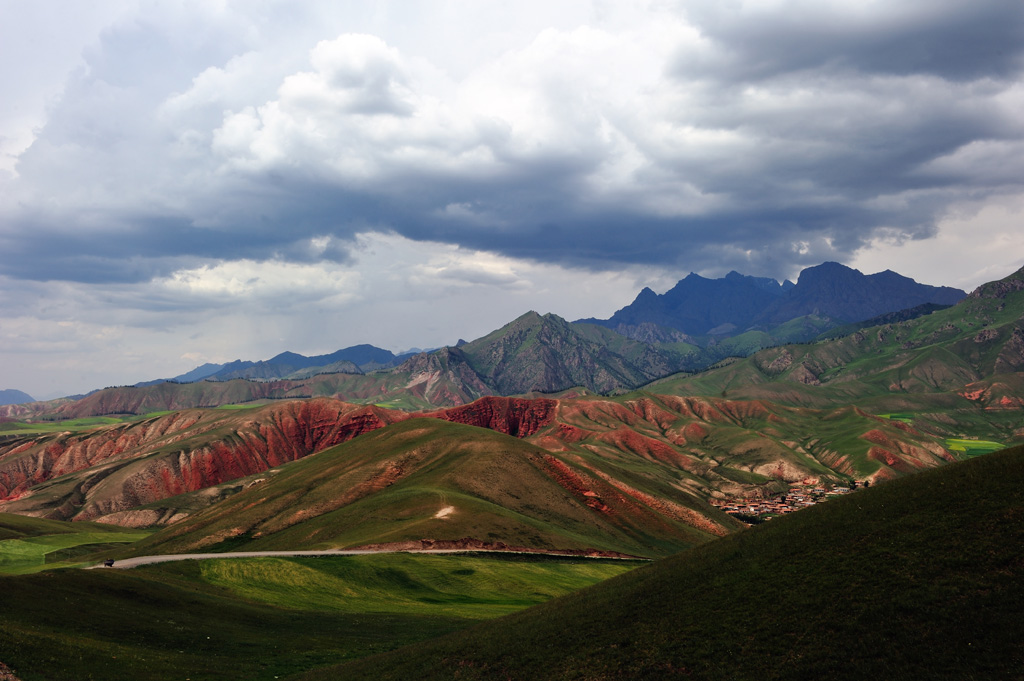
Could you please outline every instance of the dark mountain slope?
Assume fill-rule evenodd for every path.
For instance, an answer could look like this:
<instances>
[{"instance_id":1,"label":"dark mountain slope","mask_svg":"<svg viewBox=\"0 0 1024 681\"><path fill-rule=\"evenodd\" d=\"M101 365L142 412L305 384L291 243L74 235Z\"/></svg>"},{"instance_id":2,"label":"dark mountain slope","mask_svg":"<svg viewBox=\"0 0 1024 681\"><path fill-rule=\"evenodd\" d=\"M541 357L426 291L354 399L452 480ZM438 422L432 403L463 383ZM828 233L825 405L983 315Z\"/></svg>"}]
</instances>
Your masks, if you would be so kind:
<instances>
[{"instance_id":1,"label":"dark mountain slope","mask_svg":"<svg viewBox=\"0 0 1024 681\"><path fill-rule=\"evenodd\" d=\"M803 270L796 285L779 285L775 280L745 276L734 272L721 279L707 279L692 273L666 293L659 295L645 288L632 304L618 311L608 320L584 320L613 328L638 326L647 323L673 328L693 336L732 336L752 329L767 331L796 319L811 315L833 319L832 325L845 322L853 322L928 303L951 305L962 299L966 293L957 289L924 285L890 271L867 275L838 263L829 262ZM808 340L818 334L812 333L799 340Z\"/></svg>"},{"instance_id":2,"label":"dark mountain slope","mask_svg":"<svg viewBox=\"0 0 1024 681\"><path fill-rule=\"evenodd\" d=\"M887 483L713 542L523 612L430 642L306 675L301 679L592 679L871 679L1018 679L1024 666L1024 646L1019 639L1019 614L1024 608L1024 563L1019 549L1024 543L1024 451L1018 448Z\"/></svg>"},{"instance_id":3,"label":"dark mountain slope","mask_svg":"<svg viewBox=\"0 0 1024 681\"><path fill-rule=\"evenodd\" d=\"M928 303L951 305L965 298L965 292L948 287L935 287L921 284L889 270L867 276L856 270L832 261L818 266L805 269L801 274L797 283L785 296L764 312L756 316L753 323L774 326L794 318L810 314L820 314L848 322L854 322Z\"/></svg>"},{"instance_id":4,"label":"dark mountain slope","mask_svg":"<svg viewBox=\"0 0 1024 681\"><path fill-rule=\"evenodd\" d=\"M598 392L611 392L636 387L678 369L685 354L672 349L661 348L632 340L599 326L583 324L571 324L553 314L540 315L530 311L504 327L459 348L469 364L487 385L498 394L521 394L533 391L552 393L581 385Z\"/></svg>"},{"instance_id":5,"label":"dark mountain slope","mask_svg":"<svg viewBox=\"0 0 1024 681\"><path fill-rule=\"evenodd\" d=\"M746 276L731 271L725 278L711 280L692 273L660 297L647 287L640 293L632 304L618 311L604 324L612 328L621 324L636 325L648 322L681 330L690 334L728 333L745 330L753 319L783 296L785 290L775 280Z\"/></svg>"}]
</instances>

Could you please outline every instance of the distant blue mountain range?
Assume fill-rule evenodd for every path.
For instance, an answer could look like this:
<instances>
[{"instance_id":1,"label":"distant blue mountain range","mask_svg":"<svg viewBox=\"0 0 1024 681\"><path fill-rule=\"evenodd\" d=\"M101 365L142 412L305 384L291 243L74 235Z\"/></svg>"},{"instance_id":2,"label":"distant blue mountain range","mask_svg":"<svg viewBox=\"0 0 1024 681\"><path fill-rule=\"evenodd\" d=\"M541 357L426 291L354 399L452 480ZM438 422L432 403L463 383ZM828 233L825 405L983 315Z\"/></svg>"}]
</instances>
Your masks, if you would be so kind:
<instances>
[{"instance_id":1,"label":"distant blue mountain range","mask_svg":"<svg viewBox=\"0 0 1024 681\"><path fill-rule=\"evenodd\" d=\"M19 390L11 389L0 390L0 405L24 404L36 401L33 397Z\"/></svg>"},{"instance_id":2,"label":"distant blue mountain range","mask_svg":"<svg viewBox=\"0 0 1024 681\"><path fill-rule=\"evenodd\" d=\"M237 360L223 364L207 363L172 378L141 382L138 386L151 385L164 382L188 383L203 380L222 381L236 379L272 380L282 378L304 377L320 373L364 373L397 365L415 353L411 352L397 355L390 351L367 344L359 344L328 354L309 357L289 351L283 352L270 359L257 361Z\"/></svg>"}]
</instances>

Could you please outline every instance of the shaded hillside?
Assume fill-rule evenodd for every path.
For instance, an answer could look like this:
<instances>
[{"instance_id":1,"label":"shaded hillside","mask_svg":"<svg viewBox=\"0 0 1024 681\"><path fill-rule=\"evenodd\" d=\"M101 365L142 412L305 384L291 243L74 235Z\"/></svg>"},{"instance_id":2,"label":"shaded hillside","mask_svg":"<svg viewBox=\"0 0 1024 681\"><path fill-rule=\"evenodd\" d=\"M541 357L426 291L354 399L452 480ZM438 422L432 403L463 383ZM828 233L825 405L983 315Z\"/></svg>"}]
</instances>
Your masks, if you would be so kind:
<instances>
[{"instance_id":1,"label":"shaded hillside","mask_svg":"<svg viewBox=\"0 0 1024 681\"><path fill-rule=\"evenodd\" d=\"M0 671L5 665L26 681L227 681L268 681L290 678L297 673L427 639L549 600L633 568L637 562L571 558L527 558L522 556L377 554L353 556L186 561L121 570L55 570L36 575L12 576L0 574L3 610L0 620Z\"/></svg>"},{"instance_id":2,"label":"shaded hillside","mask_svg":"<svg viewBox=\"0 0 1024 681\"><path fill-rule=\"evenodd\" d=\"M832 340L855 333L863 329L878 326L912 320L950 307L951 306L933 303L927 303L918 306L884 314L859 322L848 324L833 328L822 334L815 340Z\"/></svg>"},{"instance_id":3,"label":"shaded hillside","mask_svg":"<svg viewBox=\"0 0 1024 681\"><path fill-rule=\"evenodd\" d=\"M453 541L470 548L492 546L553 550L612 551L636 555L666 555L735 528L735 522L680 489L655 501L640 492L630 494L614 481L599 479L585 465L501 433L466 425L419 418L396 424L280 468L253 486L161 531L131 548L134 555L217 550L270 550L286 548L340 548L358 546Z\"/></svg>"},{"instance_id":4,"label":"shaded hillside","mask_svg":"<svg viewBox=\"0 0 1024 681\"><path fill-rule=\"evenodd\" d=\"M620 324L635 325L650 323L675 329L694 335L720 334L729 335L746 330L763 311L777 302L792 285L785 287L773 279L744 276L734 271L719 279L708 279L692 273L661 296L648 288L641 291L633 303L619 310L606 322L590 320L614 328Z\"/></svg>"},{"instance_id":5,"label":"shaded hillside","mask_svg":"<svg viewBox=\"0 0 1024 681\"><path fill-rule=\"evenodd\" d=\"M834 262L829 262L803 270L795 286L780 300L755 318L755 322L773 326L794 318L814 313L849 322L854 322L928 303L951 305L963 299L967 293L958 289L925 285L889 270L870 275Z\"/></svg>"},{"instance_id":6,"label":"shaded hillside","mask_svg":"<svg viewBox=\"0 0 1024 681\"><path fill-rule=\"evenodd\" d=\"M1024 564L1019 549L1024 542L1024 452L1018 448L899 480L718 540L540 606L427 643L304 675L302 679L595 679L863 679L870 678L987 679L1018 678L1024 666L1024 647L1018 638L1018 617L1024 606Z\"/></svg>"}]
</instances>

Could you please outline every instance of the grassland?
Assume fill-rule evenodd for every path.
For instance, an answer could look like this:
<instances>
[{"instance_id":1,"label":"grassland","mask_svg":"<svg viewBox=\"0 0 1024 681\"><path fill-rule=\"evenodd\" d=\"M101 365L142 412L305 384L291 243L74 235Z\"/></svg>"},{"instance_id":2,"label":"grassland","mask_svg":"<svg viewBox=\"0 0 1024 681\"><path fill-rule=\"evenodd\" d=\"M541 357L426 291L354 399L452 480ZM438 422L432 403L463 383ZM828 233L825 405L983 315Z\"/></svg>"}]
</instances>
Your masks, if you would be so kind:
<instances>
[{"instance_id":1,"label":"grassland","mask_svg":"<svg viewBox=\"0 0 1024 681\"><path fill-rule=\"evenodd\" d=\"M103 680L268 680L430 638L561 595L632 568L634 563L577 559L520 559L503 557L376 555L309 559L233 559L171 563L133 569L61 570L21 576L0 576L4 613L0 621L0 649L3 661L24 681Z\"/></svg>"},{"instance_id":2,"label":"grassland","mask_svg":"<svg viewBox=\"0 0 1024 681\"><path fill-rule=\"evenodd\" d=\"M98 427L120 423L122 419L111 417L94 416L71 419L60 421L31 422L21 421L14 421L0 422L0 435L30 435L52 433L69 431L73 432L87 430Z\"/></svg>"},{"instance_id":3,"label":"grassland","mask_svg":"<svg viewBox=\"0 0 1024 681\"><path fill-rule=\"evenodd\" d=\"M971 456L987 454L1003 449L1004 445L1000 443L982 440L950 438L946 440L947 448L953 451L962 453Z\"/></svg>"},{"instance_id":4,"label":"grassland","mask_svg":"<svg viewBox=\"0 0 1024 681\"><path fill-rule=\"evenodd\" d=\"M582 495L574 496L543 471L548 452L518 439L491 430L433 419L412 419L362 435L348 442L278 468L267 479L163 529L126 551L125 555L216 551L350 548L370 544L428 539L445 540L473 539L541 549L606 550L637 556L660 557L712 538L679 519L657 515L644 504L623 505L621 514L595 514ZM439 515L440 510L450 507L450 513Z\"/></svg>"},{"instance_id":5,"label":"grassland","mask_svg":"<svg viewBox=\"0 0 1024 681\"><path fill-rule=\"evenodd\" d=\"M58 567L95 563L99 552L110 550L146 537L151 532L128 530L124 528L93 523L72 523L25 517L0 512L0 574L25 574Z\"/></svg>"},{"instance_id":6,"label":"grassland","mask_svg":"<svg viewBox=\"0 0 1024 681\"><path fill-rule=\"evenodd\" d=\"M326 679L678 679L750 680L777 679L1019 679L1024 665L1019 619L1024 606L1024 447L978 457L876 486L709 543L543 605L439 639L389 654L309 673L302 681Z\"/></svg>"}]
</instances>

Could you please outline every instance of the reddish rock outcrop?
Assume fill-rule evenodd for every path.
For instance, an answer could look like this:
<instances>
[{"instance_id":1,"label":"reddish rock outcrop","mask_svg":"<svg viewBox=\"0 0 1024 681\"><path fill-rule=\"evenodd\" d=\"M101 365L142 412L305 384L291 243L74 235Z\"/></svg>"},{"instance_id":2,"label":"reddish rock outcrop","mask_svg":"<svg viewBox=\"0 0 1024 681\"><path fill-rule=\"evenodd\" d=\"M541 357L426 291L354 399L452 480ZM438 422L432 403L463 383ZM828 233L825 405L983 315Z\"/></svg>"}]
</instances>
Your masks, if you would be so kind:
<instances>
[{"instance_id":1,"label":"reddish rock outcrop","mask_svg":"<svg viewBox=\"0 0 1024 681\"><path fill-rule=\"evenodd\" d=\"M8 503L0 506L11 511L31 507L26 492L34 486L64 474L86 471L75 494L86 498L77 503L67 502L46 513L52 517L86 519L103 516L178 494L195 491L260 472L341 443L409 416L405 414L370 406L359 406L328 399L284 403L261 409L257 413L191 410L132 424L72 435L67 433L22 443L0 454L0 493Z\"/></svg>"},{"instance_id":2,"label":"reddish rock outcrop","mask_svg":"<svg viewBox=\"0 0 1024 681\"><path fill-rule=\"evenodd\" d=\"M467 405L423 414L425 416L486 428L520 438L529 437L553 422L557 411L558 402L550 399L529 399L498 397L484 397Z\"/></svg>"}]
</instances>

